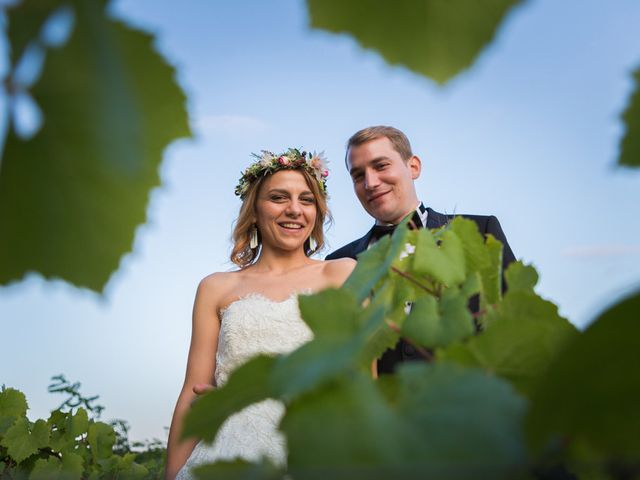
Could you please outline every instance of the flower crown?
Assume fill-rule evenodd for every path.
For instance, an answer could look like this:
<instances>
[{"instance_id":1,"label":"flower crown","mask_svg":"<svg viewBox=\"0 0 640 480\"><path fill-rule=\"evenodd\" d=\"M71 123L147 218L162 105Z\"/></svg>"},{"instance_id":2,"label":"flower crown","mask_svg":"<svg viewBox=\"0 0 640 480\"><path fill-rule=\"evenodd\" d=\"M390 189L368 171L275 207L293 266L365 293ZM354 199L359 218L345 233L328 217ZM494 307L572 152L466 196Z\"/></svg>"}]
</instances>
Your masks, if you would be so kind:
<instances>
[{"instance_id":1,"label":"flower crown","mask_svg":"<svg viewBox=\"0 0 640 480\"><path fill-rule=\"evenodd\" d=\"M252 157L257 159L255 162L245 169L235 189L235 194L244 200L250 186L257 179L273 173L280 170L289 169L304 169L316 179L321 190L325 196L327 195L326 182L329 172L326 165L327 161L323 153L308 153L294 148L290 148L285 152L277 155L263 149L261 155L252 153Z\"/></svg>"}]
</instances>

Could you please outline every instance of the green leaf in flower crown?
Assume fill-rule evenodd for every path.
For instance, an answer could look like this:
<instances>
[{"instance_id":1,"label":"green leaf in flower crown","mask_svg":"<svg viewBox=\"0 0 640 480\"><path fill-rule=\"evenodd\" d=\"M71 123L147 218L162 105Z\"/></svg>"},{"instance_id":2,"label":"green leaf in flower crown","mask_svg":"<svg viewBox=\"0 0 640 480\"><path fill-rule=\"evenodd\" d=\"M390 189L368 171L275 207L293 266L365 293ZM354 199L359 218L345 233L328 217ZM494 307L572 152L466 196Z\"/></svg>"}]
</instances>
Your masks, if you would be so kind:
<instances>
[{"instance_id":1,"label":"green leaf in flower crown","mask_svg":"<svg viewBox=\"0 0 640 480\"><path fill-rule=\"evenodd\" d=\"M574 338L554 360L532 399L532 405L527 421L528 431L534 444L540 446L555 435L587 444L590 448L610 458L630 461L637 466L640 449L640 417L638 413L638 400L640 396L640 378L637 373L640 362L640 351L637 344L640 337L640 325L638 314L640 310L640 292L636 292L603 312L581 335ZM591 458L579 458L580 462Z\"/></svg>"},{"instance_id":2,"label":"green leaf in flower crown","mask_svg":"<svg viewBox=\"0 0 640 480\"><path fill-rule=\"evenodd\" d=\"M377 241L371 248L359 254L356 268L344 284L344 287L352 291L355 295L358 302L363 302L371 293L373 289L384 276L388 275L391 267L406 247L407 240L410 231L406 227L409 219L405 218L398 226L391 237L386 236Z\"/></svg>"},{"instance_id":3,"label":"green leaf in flower crown","mask_svg":"<svg viewBox=\"0 0 640 480\"><path fill-rule=\"evenodd\" d=\"M508 12L523 1L519 0L495 0L480 2L461 0L399 0L392 2L370 2L363 0L307 0L312 27L336 33L346 33L353 37L363 48L376 50L391 65L400 64L439 83L443 84L465 69L470 67L484 48L490 44L499 26Z\"/></svg>"},{"instance_id":4,"label":"green leaf in flower crown","mask_svg":"<svg viewBox=\"0 0 640 480\"><path fill-rule=\"evenodd\" d=\"M452 229L448 229L439 234L439 243L429 229L421 229L417 236L417 242L413 262L413 272L418 275L428 276L449 286L454 286L464 281L466 276L465 259L463 248L463 244L457 234Z\"/></svg>"},{"instance_id":5,"label":"green leaf in flower crown","mask_svg":"<svg viewBox=\"0 0 640 480\"><path fill-rule=\"evenodd\" d=\"M491 235L486 240L480 233L477 225L474 221L460 217L455 217L447 227L456 233L462 244L467 272L475 271L479 273L482 281L481 300L481 307L485 308L486 304L494 304L500 299L501 291L501 284L502 244Z\"/></svg>"},{"instance_id":6,"label":"green leaf in flower crown","mask_svg":"<svg viewBox=\"0 0 640 480\"><path fill-rule=\"evenodd\" d=\"M446 346L455 341L461 340L473 335L475 329L472 317L467 306L469 298L456 288L445 289L442 297L439 302L434 296L425 296L418 299L412 306L410 313L402 326L402 336L410 338L420 345L433 348Z\"/></svg>"},{"instance_id":7,"label":"green leaf in flower crown","mask_svg":"<svg viewBox=\"0 0 640 480\"><path fill-rule=\"evenodd\" d=\"M111 426L102 422L92 422L88 428L88 434L87 436L94 462L97 462L102 459L108 459L112 454L113 445L115 444L115 432Z\"/></svg>"},{"instance_id":8,"label":"green leaf in flower crown","mask_svg":"<svg viewBox=\"0 0 640 480\"><path fill-rule=\"evenodd\" d=\"M74 284L100 291L119 264L121 257L131 249L135 228L145 220L149 191L160 183L158 170L164 148L174 139L190 135L185 108L185 97L175 80L175 72L154 49L152 36L129 27L105 13L106 2L101 0L74 0L66 3L74 11L75 24L68 42L59 48L47 50L42 75L29 91L44 115L43 126L32 139L22 141L11 128L5 142L0 175L0 284L21 279L27 272L36 271L48 278L60 277ZM58 2L35 0L25 0L8 10L9 38L23 48L25 40L18 30L25 24L30 32L36 28L32 18L41 18L41 11Z\"/></svg>"},{"instance_id":9,"label":"green leaf in flower crown","mask_svg":"<svg viewBox=\"0 0 640 480\"><path fill-rule=\"evenodd\" d=\"M251 463L238 459L231 461L218 461L214 464L201 466L194 469L195 478L199 480L214 480L218 479L233 480L282 480L283 476L282 470L265 460Z\"/></svg>"},{"instance_id":10,"label":"green leaf in flower crown","mask_svg":"<svg viewBox=\"0 0 640 480\"><path fill-rule=\"evenodd\" d=\"M3 435L13 424L18 417L25 417L28 407L25 395L17 389L3 387L0 391L0 435Z\"/></svg>"},{"instance_id":11,"label":"green leaf in flower crown","mask_svg":"<svg viewBox=\"0 0 640 480\"><path fill-rule=\"evenodd\" d=\"M184 437L196 436L207 441L213 440L217 431L227 417L249 405L267 398L276 396L270 382L270 372L276 360L274 357L264 355L255 357L236 369L230 377L226 384L202 396L195 401L186 417L183 432Z\"/></svg>"},{"instance_id":12,"label":"green leaf in flower crown","mask_svg":"<svg viewBox=\"0 0 640 480\"><path fill-rule=\"evenodd\" d=\"M619 165L630 167L640 167L640 69L636 69L633 74L634 82L634 90L629 100L629 102L622 116L625 126L625 132L620 145L620 152L618 162Z\"/></svg>"},{"instance_id":13,"label":"green leaf in flower crown","mask_svg":"<svg viewBox=\"0 0 640 480\"><path fill-rule=\"evenodd\" d=\"M470 366L479 367L498 375L512 382L517 389L526 395L530 395L537 383L546 373L550 363L563 346L577 335L575 327L565 319L559 316L555 305L541 298L535 294L517 290L513 291L509 290L502 301L487 316L487 327L481 334L471 338L463 343L456 343L438 352L439 358Z\"/></svg>"},{"instance_id":14,"label":"green leaf in flower crown","mask_svg":"<svg viewBox=\"0 0 640 480\"><path fill-rule=\"evenodd\" d=\"M3 437L0 443L7 448L8 454L18 463L37 452L39 448L46 446L49 440L49 428L45 420L37 420L32 426L26 418L21 417L16 420Z\"/></svg>"}]
</instances>

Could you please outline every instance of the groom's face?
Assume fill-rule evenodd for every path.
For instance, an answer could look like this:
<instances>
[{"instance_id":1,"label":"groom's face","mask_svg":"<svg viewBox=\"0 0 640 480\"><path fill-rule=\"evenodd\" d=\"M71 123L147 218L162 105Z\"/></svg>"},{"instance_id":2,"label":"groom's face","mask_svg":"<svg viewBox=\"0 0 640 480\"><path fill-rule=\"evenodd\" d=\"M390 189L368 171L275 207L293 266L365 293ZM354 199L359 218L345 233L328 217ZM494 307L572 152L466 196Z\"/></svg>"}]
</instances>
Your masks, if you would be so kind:
<instances>
[{"instance_id":1,"label":"groom's face","mask_svg":"<svg viewBox=\"0 0 640 480\"><path fill-rule=\"evenodd\" d=\"M351 147L348 152L347 163L357 197L366 211L380 222L397 224L410 212L417 207L418 200L413 181L420 176L421 164L418 157L413 156L405 161L394 148L390 140L385 137L380 137L359 145Z\"/></svg>"}]
</instances>

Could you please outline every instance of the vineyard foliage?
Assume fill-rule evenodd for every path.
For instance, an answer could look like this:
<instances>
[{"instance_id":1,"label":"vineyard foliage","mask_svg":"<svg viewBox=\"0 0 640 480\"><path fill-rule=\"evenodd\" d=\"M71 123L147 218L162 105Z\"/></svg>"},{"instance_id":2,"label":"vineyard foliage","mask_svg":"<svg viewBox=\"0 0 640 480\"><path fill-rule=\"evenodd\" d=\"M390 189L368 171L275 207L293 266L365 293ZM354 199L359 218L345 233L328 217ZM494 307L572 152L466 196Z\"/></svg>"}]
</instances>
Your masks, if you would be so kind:
<instances>
[{"instance_id":1,"label":"vineyard foliage","mask_svg":"<svg viewBox=\"0 0 640 480\"><path fill-rule=\"evenodd\" d=\"M97 396L86 398L79 393L80 383L70 384L62 375L53 377L54 383L48 388L51 393L66 393L69 397L45 419L30 421L27 416L28 405L24 394L16 389L4 387L0 390L0 478L15 479L59 479L70 480L111 478L132 479L145 479L162 478L166 453L161 441L130 442L128 438L128 423L118 419L107 423L98 420L104 407L96 404Z\"/></svg>"},{"instance_id":2,"label":"vineyard foliage","mask_svg":"<svg viewBox=\"0 0 640 480\"><path fill-rule=\"evenodd\" d=\"M10 47L10 69L3 81L11 112L0 167L0 285L19 280L29 271L37 271L47 278L59 277L75 285L101 291L123 255L131 249L136 227L145 221L149 191L160 184L159 168L164 148L175 139L190 135L183 91L176 83L174 70L154 48L153 37L110 17L106 0L23 0L6 8L5 38ZM28 131L23 128L25 104L42 114L42 123Z\"/></svg>"},{"instance_id":3,"label":"vineyard foliage","mask_svg":"<svg viewBox=\"0 0 640 480\"><path fill-rule=\"evenodd\" d=\"M557 307L534 292L538 276L533 267L514 262L504 274L508 291L502 295L501 245L491 237L485 241L472 221L457 217L448 226L435 231L398 228L392 237L385 237L361 256L356 269L343 288L298 298L302 316L314 333L314 339L288 355L257 357L234 371L227 384L196 401L186 421L185 432L211 441L225 418L252 403L268 398L280 399L288 407L280 426L289 444L288 469L280 471L268 463L221 462L198 470L202 479L232 471L241 478L349 478L390 478L413 473L439 478L526 478L533 471L544 471L559 462L576 471L586 470L597 478L614 478L617 470L637 472L639 419L633 412L640 386L637 377L623 365L638 365L639 355L632 345L640 331L634 312L638 311L638 295L607 312L582 334L558 314ZM401 336L423 350L426 361L402 365L395 375L372 379L368 367L387 348L394 346ZM481 310L474 313L468 308L469 300L478 294Z\"/></svg>"}]
</instances>

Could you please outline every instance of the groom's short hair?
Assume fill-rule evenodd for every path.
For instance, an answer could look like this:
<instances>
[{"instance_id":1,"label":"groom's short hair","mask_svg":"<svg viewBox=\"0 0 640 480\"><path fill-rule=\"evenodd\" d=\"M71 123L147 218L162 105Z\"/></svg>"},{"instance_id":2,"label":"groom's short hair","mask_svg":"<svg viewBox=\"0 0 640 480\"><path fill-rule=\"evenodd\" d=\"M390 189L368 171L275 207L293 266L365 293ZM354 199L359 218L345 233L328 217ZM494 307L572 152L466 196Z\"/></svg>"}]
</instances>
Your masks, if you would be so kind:
<instances>
[{"instance_id":1,"label":"groom's short hair","mask_svg":"<svg viewBox=\"0 0 640 480\"><path fill-rule=\"evenodd\" d=\"M345 159L345 164L347 163L349 151L352 147L358 146L375 139L385 137L389 139L393 147L400 155L405 162L413 156L411 145L407 137L402 131L390 126L372 126L360 130L351 136L347 143Z\"/></svg>"}]
</instances>

